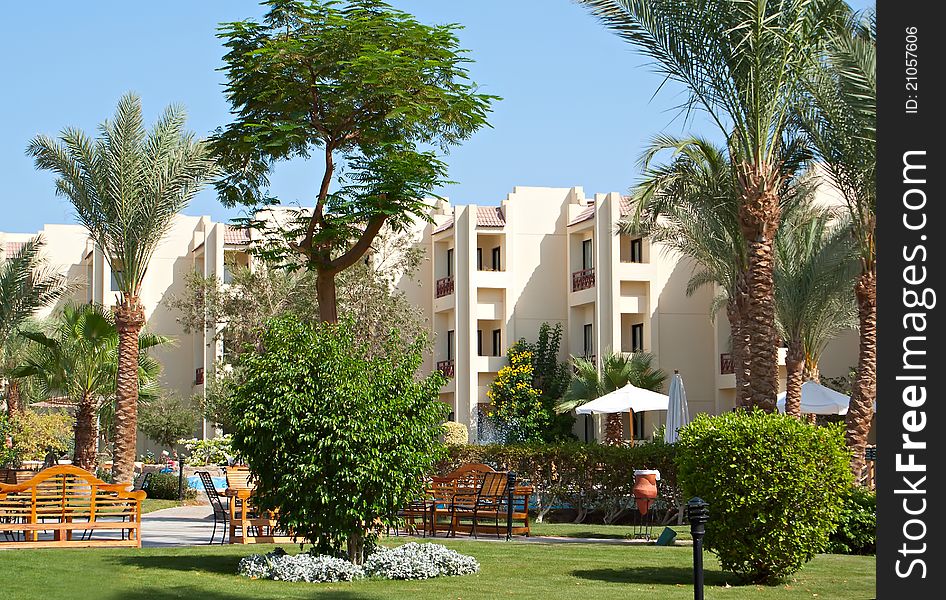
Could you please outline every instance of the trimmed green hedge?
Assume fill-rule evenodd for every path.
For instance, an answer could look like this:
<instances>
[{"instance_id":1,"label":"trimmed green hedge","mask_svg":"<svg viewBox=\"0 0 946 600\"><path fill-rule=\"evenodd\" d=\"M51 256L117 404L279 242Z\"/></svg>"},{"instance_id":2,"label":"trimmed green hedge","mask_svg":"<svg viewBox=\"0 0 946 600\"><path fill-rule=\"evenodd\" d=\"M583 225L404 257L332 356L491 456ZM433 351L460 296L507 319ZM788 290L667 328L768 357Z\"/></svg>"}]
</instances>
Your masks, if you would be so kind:
<instances>
[{"instance_id":1,"label":"trimmed green hedge","mask_svg":"<svg viewBox=\"0 0 946 600\"><path fill-rule=\"evenodd\" d=\"M843 430L837 426L814 426L785 415L769 414L757 410L751 413L741 411L713 417L702 414L681 431L677 447L680 485L687 497L698 496L709 503L710 518L706 528L706 547L718 555L722 567L749 581L773 583L795 572L816 553L823 551L839 519L845 496L853 481L849 467L850 455L844 443Z\"/></svg>"},{"instance_id":2,"label":"trimmed green hedge","mask_svg":"<svg viewBox=\"0 0 946 600\"><path fill-rule=\"evenodd\" d=\"M498 470L510 470L515 472L519 481L533 486L538 518L540 522L553 507L570 506L576 511L575 522L582 522L591 511L602 511L604 523L613 523L634 507L632 500L633 474L634 469L658 469L662 475L658 485L661 502L653 508L662 512L664 522L669 522L675 515L682 498L676 482L675 447L656 440L631 447L576 443L525 445L475 445L453 446L448 449L449 458L439 465L438 472L442 475L466 463L484 463Z\"/></svg>"},{"instance_id":3,"label":"trimmed green hedge","mask_svg":"<svg viewBox=\"0 0 946 600\"><path fill-rule=\"evenodd\" d=\"M829 538L828 551L832 553L872 555L876 553L877 520L876 505L876 493L861 487L854 486L850 488L846 497L839 524Z\"/></svg>"}]
</instances>

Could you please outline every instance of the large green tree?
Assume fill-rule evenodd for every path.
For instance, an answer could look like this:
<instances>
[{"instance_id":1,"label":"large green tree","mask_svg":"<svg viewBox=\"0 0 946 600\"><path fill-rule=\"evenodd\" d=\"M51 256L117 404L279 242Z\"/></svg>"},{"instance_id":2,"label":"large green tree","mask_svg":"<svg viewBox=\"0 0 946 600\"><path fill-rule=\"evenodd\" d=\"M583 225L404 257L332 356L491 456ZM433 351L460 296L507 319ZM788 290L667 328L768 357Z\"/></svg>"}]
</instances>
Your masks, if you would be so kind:
<instances>
[{"instance_id":1,"label":"large green tree","mask_svg":"<svg viewBox=\"0 0 946 600\"><path fill-rule=\"evenodd\" d=\"M801 417L801 388L804 378L817 379L819 358L828 343L842 331L856 326L856 312L852 284L858 268L850 242L850 229L845 222L837 222L831 210L809 208L797 212L781 226L776 239L775 295L778 330L786 346L786 392L785 413Z\"/></svg>"},{"instance_id":2,"label":"large green tree","mask_svg":"<svg viewBox=\"0 0 946 600\"><path fill-rule=\"evenodd\" d=\"M54 303L66 292L65 277L47 268L41 254L45 243L40 235L27 241L11 256L0 260L0 377L3 381L7 412L13 417L21 409L19 381L10 375L11 369L15 368L20 347L16 333L25 321L35 314L37 310Z\"/></svg>"},{"instance_id":3,"label":"large green tree","mask_svg":"<svg viewBox=\"0 0 946 600\"><path fill-rule=\"evenodd\" d=\"M687 109L703 109L727 141L729 155L734 167L739 189L738 221L747 249L746 305L742 323L747 341L749 403L773 411L778 387L773 273L774 265L774 240L780 218L779 190L785 177L780 161L793 108L802 87L803 72L838 18L843 1L836 0L580 0L610 28L653 60L658 72L683 85L688 93Z\"/></svg>"},{"instance_id":4,"label":"large green tree","mask_svg":"<svg viewBox=\"0 0 946 600\"><path fill-rule=\"evenodd\" d=\"M120 98L114 118L103 122L95 140L79 129L69 128L62 131L59 140L43 135L35 136L26 152L35 159L36 167L56 174L56 193L71 200L78 219L106 258L120 290L114 311L119 337L115 416L116 435L114 451L113 478L116 482L132 482L137 436L139 337L145 323L145 309L141 300L141 290L150 261L160 241L169 230L176 214L185 207L206 181L216 173L208 144L185 130L186 114L181 106L169 106L156 122L150 132L145 129L139 97L130 93Z\"/></svg>"},{"instance_id":5,"label":"large green tree","mask_svg":"<svg viewBox=\"0 0 946 600\"><path fill-rule=\"evenodd\" d=\"M579 357L572 357L575 373L562 401L556 407L557 412L567 412L630 383L637 387L653 391L660 391L667 378L666 372L653 366L654 355L645 352L625 353L612 353L603 358L602 366L599 371L595 361ZM623 442L623 426L621 413L608 414L606 422L605 441L612 446Z\"/></svg>"},{"instance_id":6,"label":"large green tree","mask_svg":"<svg viewBox=\"0 0 946 600\"><path fill-rule=\"evenodd\" d=\"M853 453L852 468L859 477L864 465L866 444L873 417L876 388L877 327L876 322L877 295L876 232L876 15L872 12L865 15L851 15L847 22L830 36L828 50L823 60L815 61L809 73L807 103L800 112L800 122L816 149L828 179L844 199L852 222L853 238L859 253L860 273L854 285L858 308L859 350L857 370L846 420L846 440Z\"/></svg>"},{"instance_id":7,"label":"large green tree","mask_svg":"<svg viewBox=\"0 0 946 600\"><path fill-rule=\"evenodd\" d=\"M66 305L52 323L52 332L24 331L19 334L32 343L27 346L20 364L13 372L16 377L31 378L44 398L56 397L68 399L76 408L75 441L75 465L94 472L98 437L98 414L103 405L114 398L118 365L119 336L111 312L97 304ZM151 348L169 341L166 337L146 333L139 337L138 373L139 397L145 401L157 397L159 390L157 379L161 366L146 352Z\"/></svg>"},{"instance_id":8,"label":"large green tree","mask_svg":"<svg viewBox=\"0 0 946 600\"><path fill-rule=\"evenodd\" d=\"M215 135L214 146L227 175L216 184L221 200L227 206L242 204L256 206L277 201L267 196L268 177L281 160L320 156L321 176L312 208L277 226L286 242L276 256L290 255L316 273L316 291L321 321L337 322L336 276L362 259L385 224L400 231L413 220L429 218L425 200L445 180L446 167L432 148L449 149L484 126L493 96L477 93L475 84L467 78L466 59L451 26L428 26L378 0L324 1L272 0L264 3L270 9L261 22L250 20L223 24L219 35L228 49L225 59L226 95L236 119Z\"/></svg>"}]
</instances>

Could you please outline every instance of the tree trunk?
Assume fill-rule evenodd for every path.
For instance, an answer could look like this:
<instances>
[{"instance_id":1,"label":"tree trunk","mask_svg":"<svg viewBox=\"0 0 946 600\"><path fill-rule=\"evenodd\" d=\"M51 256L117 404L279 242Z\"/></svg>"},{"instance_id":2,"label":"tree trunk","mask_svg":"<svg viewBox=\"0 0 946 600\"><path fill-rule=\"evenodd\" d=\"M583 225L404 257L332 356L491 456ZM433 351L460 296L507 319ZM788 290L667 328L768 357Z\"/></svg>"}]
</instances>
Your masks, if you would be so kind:
<instances>
[{"instance_id":1,"label":"tree trunk","mask_svg":"<svg viewBox=\"0 0 946 600\"><path fill-rule=\"evenodd\" d=\"M620 445L623 440L623 425L621 413L613 413L608 415L606 419L605 438L606 444L611 445Z\"/></svg>"},{"instance_id":2,"label":"tree trunk","mask_svg":"<svg viewBox=\"0 0 946 600\"><path fill-rule=\"evenodd\" d=\"M785 413L797 418L801 418L801 387L803 382L804 360L804 354L801 340L794 339L788 342L788 348L786 356L786 370L787 374L786 385Z\"/></svg>"},{"instance_id":3,"label":"tree trunk","mask_svg":"<svg viewBox=\"0 0 946 600\"><path fill-rule=\"evenodd\" d=\"M75 444L74 465L94 473L95 469L98 429L95 398L88 394L80 400L77 407L75 431Z\"/></svg>"},{"instance_id":4,"label":"tree trunk","mask_svg":"<svg viewBox=\"0 0 946 600\"><path fill-rule=\"evenodd\" d=\"M319 313L319 317L322 322L331 323L338 323L336 288L335 274L333 273L318 270L316 280L316 289Z\"/></svg>"},{"instance_id":5,"label":"tree trunk","mask_svg":"<svg viewBox=\"0 0 946 600\"><path fill-rule=\"evenodd\" d=\"M860 330L858 367L856 377L853 383L849 408L846 418L846 437L847 445L852 452L851 468L856 477L860 478L865 462L865 450L874 410L873 406L876 395L876 366L877 344L876 319L876 269L871 269L861 274L855 286L855 292L858 304L858 313Z\"/></svg>"},{"instance_id":6,"label":"tree trunk","mask_svg":"<svg viewBox=\"0 0 946 600\"><path fill-rule=\"evenodd\" d=\"M10 379L7 381L6 400L8 417L12 419L20 413L22 409L21 404L21 400L19 388L19 381L16 379Z\"/></svg>"},{"instance_id":7,"label":"tree trunk","mask_svg":"<svg viewBox=\"0 0 946 600\"><path fill-rule=\"evenodd\" d=\"M780 216L779 198L777 191L779 182L775 170L762 165L752 165L742 164L740 169L739 176L743 189L739 212L740 228L747 243L748 257L747 288L747 305L742 322L744 333L748 338L747 352L749 376L749 405L773 413L776 409L776 396L778 392L778 350L776 342L773 269L774 271L774 239Z\"/></svg>"},{"instance_id":8,"label":"tree trunk","mask_svg":"<svg viewBox=\"0 0 946 600\"><path fill-rule=\"evenodd\" d=\"M126 483L130 485L133 480L137 437L137 424L139 339L145 320L143 308L138 297L124 294L121 301L115 308L115 321L119 337L116 403L115 408L115 434L112 475L114 483Z\"/></svg>"},{"instance_id":9,"label":"tree trunk","mask_svg":"<svg viewBox=\"0 0 946 600\"><path fill-rule=\"evenodd\" d=\"M746 358L746 350L747 342L742 323L741 311L745 304L745 298L731 298L727 304L727 314L730 324L731 347L730 352L735 380L735 406L740 407L747 406L749 397L748 382L749 381Z\"/></svg>"},{"instance_id":10,"label":"tree trunk","mask_svg":"<svg viewBox=\"0 0 946 600\"><path fill-rule=\"evenodd\" d=\"M364 536L362 532L355 532L350 534L347 541L347 550L349 561L356 565L361 565L364 561Z\"/></svg>"}]
</instances>

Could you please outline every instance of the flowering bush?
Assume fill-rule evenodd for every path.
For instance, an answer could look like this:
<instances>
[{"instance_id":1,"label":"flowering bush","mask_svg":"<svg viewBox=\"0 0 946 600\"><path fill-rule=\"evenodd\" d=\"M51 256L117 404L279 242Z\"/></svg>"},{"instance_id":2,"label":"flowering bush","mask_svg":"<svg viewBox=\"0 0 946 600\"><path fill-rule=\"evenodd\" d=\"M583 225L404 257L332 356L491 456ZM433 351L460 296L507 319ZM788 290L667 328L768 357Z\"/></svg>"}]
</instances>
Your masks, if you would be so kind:
<instances>
[{"instance_id":1,"label":"flowering bush","mask_svg":"<svg viewBox=\"0 0 946 600\"><path fill-rule=\"evenodd\" d=\"M479 569L479 563L474 557L461 554L438 544L429 543L421 544L411 542L392 549L380 547L366 559L364 566L365 574L371 576L402 580L425 579L440 576L456 576L476 573Z\"/></svg>"},{"instance_id":2,"label":"flowering bush","mask_svg":"<svg viewBox=\"0 0 946 600\"><path fill-rule=\"evenodd\" d=\"M392 549L378 547L366 560L363 566L356 565L346 560L330 556L307 553L290 555L280 548L264 555L256 554L241 559L238 568L239 574L254 579L268 579L286 581L325 582L349 581L366 577L377 577L402 580L425 579L440 576L455 576L476 573L480 567L475 558L450 550L439 544L420 544L411 542Z\"/></svg>"},{"instance_id":3,"label":"flowering bush","mask_svg":"<svg viewBox=\"0 0 946 600\"><path fill-rule=\"evenodd\" d=\"M522 443L542 441L543 434L552 423L552 413L542 405L541 392L532 385L534 371L531 352L521 350L515 345L508 350L509 365L501 368L496 377L487 390L487 395L493 406L490 419L496 423L498 429L505 431L506 440L497 440L509 443ZM511 423L515 423L516 427L506 427Z\"/></svg>"},{"instance_id":4,"label":"flowering bush","mask_svg":"<svg viewBox=\"0 0 946 600\"><path fill-rule=\"evenodd\" d=\"M178 440L178 444L183 444L189 455L185 463L190 466L221 465L228 465L228 458L233 456L233 451L231 445L231 436L227 434L216 438L201 440L195 438Z\"/></svg>"},{"instance_id":5,"label":"flowering bush","mask_svg":"<svg viewBox=\"0 0 946 600\"><path fill-rule=\"evenodd\" d=\"M451 421L444 423L445 430L443 442L448 446L455 446L467 444L469 436L467 427L462 423Z\"/></svg>"}]
</instances>

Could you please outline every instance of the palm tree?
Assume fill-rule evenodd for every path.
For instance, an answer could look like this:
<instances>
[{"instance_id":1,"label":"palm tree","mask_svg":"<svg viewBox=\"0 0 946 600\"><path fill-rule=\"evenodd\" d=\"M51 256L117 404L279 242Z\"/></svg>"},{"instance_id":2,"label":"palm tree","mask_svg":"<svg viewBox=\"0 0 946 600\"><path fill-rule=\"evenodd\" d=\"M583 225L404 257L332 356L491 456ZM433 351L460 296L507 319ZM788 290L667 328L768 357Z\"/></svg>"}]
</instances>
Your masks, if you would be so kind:
<instances>
[{"instance_id":1,"label":"palm tree","mask_svg":"<svg viewBox=\"0 0 946 600\"><path fill-rule=\"evenodd\" d=\"M568 412L588 402L622 387L630 383L637 387L659 392L668 376L663 370L653 367L654 355L644 352L629 353L611 353L604 357L600 373L594 360L572 356L575 373L562 401L554 409L559 413ZM606 423L606 443L613 445L619 444L623 439L623 426L620 414L609 414Z\"/></svg>"},{"instance_id":2,"label":"palm tree","mask_svg":"<svg viewBox=\"0 0 946 600\"><path fill-rule=\"evenodd\" d=\"M747 362L748 339L743 323L748 302L748 265L747 247L739 225L739 191L736 170L726 151L703 138L677 138L665 135L656 137L640 159L644 177L632 192L633 213L618 225L619 234L643 234L670 251L692 258L699 265L688 282L686 292L689 296L705 285L717 286L718 290L709 311L713 319L723 306L729 320L736 389L736 405L750 405ZM781 216L788 218L813 190L811 179L798 174L805 172L810 156L796 137L782 148L784 155L779 161L784 174L779 194ZM671 161L658 165L655 159L667 151L671 152Z\"/></svg>"},{"instance_id":3,"label":"palm tree","mask_svg":"<svg viewBox=\"0 0 946 600\"><path fill-rule=\"evenodd\" d=\"M0 262L0 376L4 381L4 394L9 415L15 415L21 410L19 384L11 374L18 348L15 334L24 322L39 309L54 303L62 297L66 290L65 279L62 275L45 267L41 254L45 242L40 235L25 242L12 256Z\"/></svg>"},{"instance_id":4,"label":"palm tree","mask_svg":"<svg viewBox=\"0 0 946 600\"><path fill-rule=\"evenodd\" d=\"M97 449L99 409L115 391L118 362L117 350L119 339L113 316L99 304L68 305L59 316L50 335L39 331L24 331L19 334L34 346L26 352L27 357L14 372L15 377L31 377L45 397L64 397L76 405L75 448L75 465L94 472ZM161 336L142 334L139 339L140 348L138 369L139 397L144 400L157 397L159 392L157 381L160 365L147 354L147 350L170 340Z\"/></svg>"},{"instance_id":5,"label":"palm tree","mask_svg":"<svg viewBox=\"0 0 946 600\"><path fill-rule=\"evenodd\" d=\"M145 311L140 298L142 284L150 261L158 244L169 229L174 217L216 172L208 144L184 130L185 114L181 107L168 107L149 133L144 129L140 98L127 93L119 102L114 119L100 125L100 137L94 140L78 129L63 130L59 141L42 135L33 139L26 152L35 159L36 167L57 173L56 192L70 200L81 223L104 254L115 276L120 292L114 311L119 336L113 480L118 482L132 481L137 433L138 370L139 336L145 322Z\"/></svg>"},{"instance_id":6,"label":"palm tree","mask_svg":"<svg viewBox=\"0 0 946 600\"><path fill-rule=\"evenodd\" d=\"M866 442L874 412L877 344L876 323L876 186L875 182L876 152L876 15L871 12L864 15L851 15L844 27L830 35L827 59L813 64L808 82L809 102L799 115L799 121L817 151L828 179L840 192L845 201L852 223L853 238L859 253L860 273L854 286L858 309L859 337L859 353L856 378L852 387L850 407L846 417L846 441L853 454L852 469L859 477L864 466Z\"/></svg>"},{"instance_id":7,"label":"palm tree","mask_svg":"<svg viewBox=\"0 0 946 600\"><path fill-rule=\"evenodd\" d=\"M609 27L654 60L658 71L687 88L689 96L685 109L703 109L728 141L728 151L738 183L738 221L747 249L746 305L741 324L747 339L749 403L773 411L778 387L773 273L774 263L774 239L780 219L779 191L786 175L778 159L783 152L791 112L801 86L801 75L839 11L841 0L580 0Z\"/></svg>"},{"instance_id":8,"label":"palm tree","mask_svg":"<svg viewBox=\"0 0 946 600\"><path fill-rule=\"evenodd\" d=\"M820 357L828 342L840 332L856 325L856 314L852 288L857 266L850 245L850 230L847 223L835 223L831 211L810 209L800 211L782 224L776 237L775 299L779 333L787 346L786 361L786 414L801 417L801 387L805 374L816 374Z\"/></svg>"}]
</instances>

